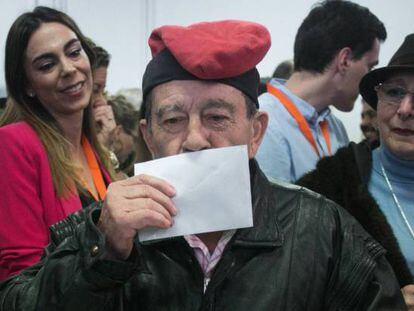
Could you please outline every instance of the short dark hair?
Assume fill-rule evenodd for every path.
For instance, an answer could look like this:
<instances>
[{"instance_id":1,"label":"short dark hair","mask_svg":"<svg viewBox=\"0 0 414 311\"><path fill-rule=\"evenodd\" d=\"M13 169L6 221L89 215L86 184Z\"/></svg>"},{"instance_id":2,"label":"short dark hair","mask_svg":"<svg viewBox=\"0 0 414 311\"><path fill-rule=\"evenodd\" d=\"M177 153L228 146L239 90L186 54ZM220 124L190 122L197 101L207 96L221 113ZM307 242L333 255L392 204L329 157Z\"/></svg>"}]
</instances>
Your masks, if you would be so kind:
<instances>
[{"instance_id":1,"label":"short dark hair","mask_svg":"<svg viewBox=\"0 0 414 311\"><path fill-rule=\"evenodd\" d=\"M93 63L91 63L92 69L94 69L102 67L108 68L111 60L111 54L109 54L107 50L106 50L102 47L98 45L90 38L86 38L87 41L89 46L91 47L93 52L95 56L95 59Z\"/></svg>"},{"instance_id":2,"label":"short dark hair","mask_svg":"<svg viewBox=\"0 0 414 311\"><path fill-rule=\"evenodd\" d=\"M126 133L134 137L136 136L138 131L139 117L139 111L135 109L133 105L122 95L119 95L108 98L108 104L112 107L114 115L115 120L117 124L121 125Z\"/></svg>"},{"instance_id":3,"label":"short dark hair","mask_svg":"<svg viewBox=\"0 0 414 311\"><path fill-rule=\"evenodd\" d=\"M92 39L88 38L87 37L87 41L89 45L92 49L94 53L95 58L93 63L91 65L93 70L94 69L102 67L108 68L110 63L111 55L102 47L97 45Z\"/></svg>"},{"instance_id":4,"label":"short dark hair","mask_svg":"<svg viewBox=\"0 0 414 311\"><path fill-rule=\"evenodd\" d=\"M8 34L6 42L5 59L5 76L8 94L12 96L19 104L32 103L33 99L28 96L26 91L27 83L27 79L24 66L25 55L29 40L34 32L44 23L50 23L55 22L66 26L75 33L87 55L91 64L94 63L94 54L91 48L88 44L85 37L76 24L69 16L62 12L46 7L38 6L31 12L25 13L18 17L11 27Z\"/></svg>"},{"instance_id":5,"label":"short dark hair","mask_svg":"<svg viewBox=\"0 0 414 311\"><path fill-rule=\"evenodd\" d=\"M273 78L288 79L289 79L293 72L294 65L292 60L287 60L278 64L278 65L272 75Z\"/></svg>"},{"instance_id":6,"label":"short dark hair","mask_svg":"<svg viewBox=\"0 0 414 311\"><path fill-rule=\"evenodd\" d=\"M99 46L96 46L93 50L95 54L95 61L93 64L93 69L100 68L98 67L103 67L108 68L110 61L110 55L106 50Z\"/></svg>"},{"instance_id":7,"label":"short dark hair","mask_svg":"<svg viewBox=\"0 0 414 311\"><path fill-rule=\"evenodd\" d=\"M309 71L322 73L334 58L337 52L343 48L348 47L352 50L354 59L360 59L365 53L371 49L376 38L380 41L384 41L387 36L386 30L384 24L373 14L366 8L352 2L341 0L327 0L314 7L302 23L297 32L294 47L294 61L295 71Z\"/></svg>"}]
</instances>

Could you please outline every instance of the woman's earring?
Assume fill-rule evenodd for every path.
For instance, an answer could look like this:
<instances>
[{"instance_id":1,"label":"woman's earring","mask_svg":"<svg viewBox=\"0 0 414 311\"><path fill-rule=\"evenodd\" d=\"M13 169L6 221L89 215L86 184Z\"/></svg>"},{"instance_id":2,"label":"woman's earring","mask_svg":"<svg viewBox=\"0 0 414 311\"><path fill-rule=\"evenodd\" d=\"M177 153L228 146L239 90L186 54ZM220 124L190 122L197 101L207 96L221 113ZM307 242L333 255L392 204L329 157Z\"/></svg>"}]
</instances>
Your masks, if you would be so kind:
<instances>
[{"instance_id":1,"label":"woman's earring","mask_svg":"<svg viewBox=\"0 0 414 311\"><path fill-rule=\"evenodd\" d=\"M31 91L29 91L28 94L28 96L32 98L35 97L35 93Z\"/></svg>"}]
</instances>

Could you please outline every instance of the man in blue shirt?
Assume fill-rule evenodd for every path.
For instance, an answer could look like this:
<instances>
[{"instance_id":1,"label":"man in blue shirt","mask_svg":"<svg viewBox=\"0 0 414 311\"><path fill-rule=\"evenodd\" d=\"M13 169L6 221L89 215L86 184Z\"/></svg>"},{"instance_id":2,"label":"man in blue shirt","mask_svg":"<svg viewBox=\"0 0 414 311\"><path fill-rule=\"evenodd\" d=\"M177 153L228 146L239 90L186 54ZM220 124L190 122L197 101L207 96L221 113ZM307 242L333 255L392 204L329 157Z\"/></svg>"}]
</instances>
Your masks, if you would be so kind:
<instances>
[{"instance_id":1,"label":"man in blue shirt","mask_svg":"<svg viewBox=\"0 0 414 311\"><path fill-rule=\"evenodd\" d=\"M261 109L269 114L269 126L257 156L260 166L268 177L293 182L309 171L313 170L321 157L332 154L339 148L348 144L349 140L343 125L329 110L331 105L343 112L351 111L358 94L358 85L362 77L378 63L378 58L380 43L386 39L386 31L382 22L366 8L347 1L326 1L312 9L301 25L296 36L294 51L294 73L287 81L272 79L268 85L268 92L260 96L259 101Z\"/></svg>"}]
</instances>

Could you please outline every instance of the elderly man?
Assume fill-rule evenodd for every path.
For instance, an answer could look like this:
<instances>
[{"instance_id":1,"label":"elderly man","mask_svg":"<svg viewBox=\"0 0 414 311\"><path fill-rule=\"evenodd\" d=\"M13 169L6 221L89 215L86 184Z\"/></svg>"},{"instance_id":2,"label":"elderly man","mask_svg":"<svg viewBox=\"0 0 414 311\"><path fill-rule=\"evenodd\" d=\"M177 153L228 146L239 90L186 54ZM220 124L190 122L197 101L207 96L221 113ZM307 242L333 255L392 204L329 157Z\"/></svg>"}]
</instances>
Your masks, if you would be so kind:
<instances>
[{"instance_id":1,"label":"elderly man","mask_svg":"<svg viewBox=\"0 0 414 311\"><path fill-rule=\"evenodd\" d=\"M1 310L287 310L404 310L402 296L394 275L384 256L383 248L376 242L340 207L320 196L301 188L269 183L254 160L268 121L266 113L257 111L257 91L259 76L255 67L270 47L270 33L262 26L251 22L227 21L195 24L189 27L165 26L155 30L149 40L153 55L142 80L145 105L145 119L141 120L141 129L154 158L213 148L237 145L247 145L249 157L254 226L234 231L214 232L142 243L135 238L139 230L150 227L167 228L174 225L173 219L180 207L173 204L175 189L169 182L152 176L140 175L110 185L105 202L90 212L75 214L52 228L52 244L44 261L1 285ZM211 205L211 214L221 207Z\"/></svg>"},{"instance_id":2,"label":"elderly man","mask_svg":"<svg viewBox=\"0 0 414 311\"><path fill-rule=\"evenodd\" d=\"M296 35L294 49L294 72L287 81L272 79L268 85L268 92L259 97L260 107L270 115L269 126L257 156L258 161L267 177L292 182L314 169L318 160L322 157L334 154L339 148L348 144L349 140L342 122L329 111L331 106L345 112L351 111L358 96L358 85L363 75L378 63L380 43L386 39L386 31L383 23L367 9L349 1L324 1L313 8L300 27Z\"/></svg>"}]
</instances>

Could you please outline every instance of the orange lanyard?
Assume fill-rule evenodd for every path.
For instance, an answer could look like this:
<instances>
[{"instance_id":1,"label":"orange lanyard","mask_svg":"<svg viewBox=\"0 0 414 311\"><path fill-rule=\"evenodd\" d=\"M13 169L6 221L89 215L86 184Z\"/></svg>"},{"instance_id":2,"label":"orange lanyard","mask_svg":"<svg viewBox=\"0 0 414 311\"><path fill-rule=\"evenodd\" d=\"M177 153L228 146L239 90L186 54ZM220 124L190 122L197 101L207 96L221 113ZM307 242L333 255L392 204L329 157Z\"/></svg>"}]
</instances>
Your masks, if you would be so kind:
<instances>
[{"instance_id":1,"label":"orange lanyard","mask_svg":"<svg viewBox=\"0 0 414 311\"><path fill-rule=\"evenodd\" d=\"M267 91L277 98L295 120L298 124L299 128L304 136L312 146L319 158L321 157L311 130L307 121L289 98L282 92L277 88L273 86L269 83L267 83ZM331 155L331 145L328 126L328 122L325 120L319 123L321 130L327 146L329 155Z\"/></svg>"},{"instance_id":2,"label":"orange lanyard","mask_svg":"<svg viewBox=\"0 0 414 311\"><path fill-rule=\"evenodd\" d=\"M101 170L92 147L89 142L85 135L83 135L81 141L82 147L87 160L88 166L90 171L92 175L93 181L98 193L99 199L91 190L88 184L85 181L85 185L84 185L91 195L94 197L95 201L102 200L105 198L106 192L106 187Z\"/></svg>"}]
</instances>

